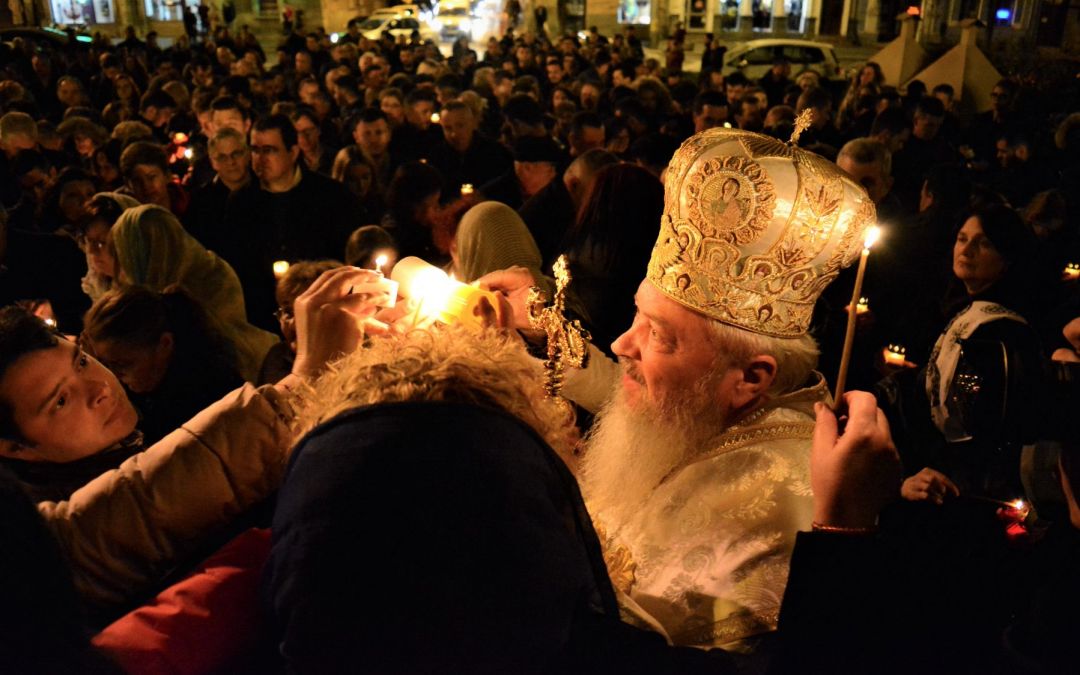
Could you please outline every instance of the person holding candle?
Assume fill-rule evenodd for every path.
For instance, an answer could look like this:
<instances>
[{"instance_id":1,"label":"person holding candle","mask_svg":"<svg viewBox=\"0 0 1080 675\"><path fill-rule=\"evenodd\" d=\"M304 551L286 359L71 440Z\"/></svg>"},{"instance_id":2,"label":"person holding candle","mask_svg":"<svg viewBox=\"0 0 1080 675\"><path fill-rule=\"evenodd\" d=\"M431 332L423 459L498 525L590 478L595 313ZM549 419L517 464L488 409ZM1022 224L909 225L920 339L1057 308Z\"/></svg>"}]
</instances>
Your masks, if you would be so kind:
<instances>
[{"instance_id":1,"label":"person holding candle","mask_svg":"<svg viewBox=\"0 0 1080 675\"><path fill-rule=\"evenodd\" d=\"M828 401L828 386L814 370L818 346L807 333L811 310L823 288L861 251L866 230L874 221L874 207L865 190L830 162L767 136L717 127L692 137L675 154L666 173L664 209L646 276L635 293L637 312L630 327L612 345L619 367L592 346L588 368L568 374L564 395L599 415L584 446L579 477L587 504L599 528L610 575L628 613L680 645L758 647L774 629L796 531L812 527L808 457L814 403ZM524 311L520 301L533 278L521 270L509 270L482 278L480 285L506 293L517 326ZM837 207L823 211L803 182L822 178ZM843 529L849 525L825 520L819 527ZM802 238L795 231L818 233Z\"/></svg>"},{"instance_id":2,"label":"person holding candle","mask_svg":"<svg viewBox=\"0 0 1080 675\"><path fill-rule=\"evenodd\" d=\"M940 503L950 495L968 494L1009 501L1024 493L1020 475L1021 446L1035 441L1034 428L1044 387L1043 358L1038 337L1023 314L1030 273L1026 265L1035 247L1034 237L1015 212L1001 203L988 203L972 209L957 232L953 252L953 276L961 292L958 307L936 343L927 366L917 377L913 392L897 394L912 399L890 411L897 423L897 409L918 411L895 425L906 432L897 436L906 468L913 473L904 484L903 497Z\"/></svg>"}]
</instances>

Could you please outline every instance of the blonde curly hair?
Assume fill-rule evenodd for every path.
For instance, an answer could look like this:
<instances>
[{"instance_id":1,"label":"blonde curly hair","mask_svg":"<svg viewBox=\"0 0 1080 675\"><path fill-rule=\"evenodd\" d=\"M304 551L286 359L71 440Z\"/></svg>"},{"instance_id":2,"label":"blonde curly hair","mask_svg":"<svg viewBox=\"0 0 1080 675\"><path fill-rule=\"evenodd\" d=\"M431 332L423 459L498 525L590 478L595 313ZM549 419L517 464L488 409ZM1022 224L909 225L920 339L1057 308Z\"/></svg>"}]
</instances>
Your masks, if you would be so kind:
<instances>
[{"instance_id":1,"label":"blonde curly hair","mask_svg":"<svg viewBox=\"0 0 1080 675\"><path fill-rule=\"evenodd\" d=\"M325 373L297 394L296 412L297 437L346 410L363 406L385 403L421 401L467 403L508 413L530 426L565 459L578 439L572 416L546 395L543 386L544 374L539 362L529 356L520 340L494 330L478 331L452 326L440 328L412 330L402 335L374 339L369 347L359 350L331 364Z\"/></svg>"}]
</instances>

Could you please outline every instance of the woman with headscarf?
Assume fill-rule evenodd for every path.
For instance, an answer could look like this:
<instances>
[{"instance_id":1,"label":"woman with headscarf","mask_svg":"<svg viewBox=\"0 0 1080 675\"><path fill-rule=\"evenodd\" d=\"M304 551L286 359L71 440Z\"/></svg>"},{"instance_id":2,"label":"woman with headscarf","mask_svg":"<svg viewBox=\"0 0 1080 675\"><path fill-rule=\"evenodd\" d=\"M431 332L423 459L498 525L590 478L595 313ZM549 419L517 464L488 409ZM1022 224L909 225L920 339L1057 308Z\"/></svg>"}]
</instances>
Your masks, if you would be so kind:
<instances>
[{"instance_id":1,"label":"woman with headscarf","mask_svg":"<svg viewBox=\"0 0 1080 675\"><path fill-rule=\"evenodd\" d=\"M110 232L116 256L118 277L122 284L141 285L160 292L173 285L177 285L192 297L198 299L206 310L218 323L225 338L231 342L237 352L240 373L247 381L255 381L263 358L277 340L276 336L247 323L242 287L233 269L213 252L207 250L186 232L171 212L155 205L144 205L124 211Z\"/></svg>"},{"instance_id":2,"label":"woman with headscarf","mask_svg":"<svg viewBox=\"0 0 1080 675\"><path fill-rule=\"evenodd\" d=\"M501 202L488 201L475 205L463 215L457 229L451 249L452 271L457 279L466 283L470 283L488 273L516 266L527 268L537 279L541 278L540 268L542 260L539 250L526 225L515 211Z\"/></svg>"}]
</instances>

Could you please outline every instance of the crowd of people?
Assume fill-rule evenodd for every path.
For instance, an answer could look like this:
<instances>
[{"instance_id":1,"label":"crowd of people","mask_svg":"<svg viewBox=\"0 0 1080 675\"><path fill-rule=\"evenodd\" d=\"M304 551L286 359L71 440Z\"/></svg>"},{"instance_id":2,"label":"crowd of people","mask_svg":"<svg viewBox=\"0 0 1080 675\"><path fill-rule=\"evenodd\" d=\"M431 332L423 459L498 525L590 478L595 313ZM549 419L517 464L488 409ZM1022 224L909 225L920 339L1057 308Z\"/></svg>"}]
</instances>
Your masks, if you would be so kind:
<instances>
[{"instance_id":1,"label":"crowd of people","mask_svg":"<svg viewBox=\"0 0 1080 675\"><path fill-rule=\"evenodd\" d=\"M417 36L369 40L353 21L339 38L288 29L273 62L246 27L195 32L162 49L153 38L60 46L17 39L0 47L0 500L5 504L0 661L15 672L904 672L1072 672L1080 576L1070 566L1080 548L1080 446L1075 418L1080 347L1080 115L1075 81L1052 99L1031 94L1030 82L1004 78L993 87L991 110L971 115L949 85L890 87L872 61L843 85L779 59L759 82L723 70L710 42L698 77L684 72L681 36L663 64L646 56L635 33L553 37L509 30L478 53L461 39L446 54ZM498 299L482 330L420 322L422 301L388 296L384 277L413 255ZM535 326L536 301L559 293L552 266L564 255L570 274L565 317L584 327L587 359L564 375L565 407L544 388L548 336ZM855 321L848 390L831 401L849 322ZM885 232L858 281L852 263L872 222Z\"/></svg>"}]
</instances>

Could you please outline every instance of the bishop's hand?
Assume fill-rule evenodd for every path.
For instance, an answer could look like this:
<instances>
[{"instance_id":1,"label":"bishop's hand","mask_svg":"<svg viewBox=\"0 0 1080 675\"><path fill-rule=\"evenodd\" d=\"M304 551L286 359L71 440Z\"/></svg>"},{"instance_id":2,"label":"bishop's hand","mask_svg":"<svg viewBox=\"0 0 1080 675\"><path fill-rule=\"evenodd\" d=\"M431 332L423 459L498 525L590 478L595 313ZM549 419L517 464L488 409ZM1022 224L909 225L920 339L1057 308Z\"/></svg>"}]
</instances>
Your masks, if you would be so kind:
<instances>
[{"instance_id":1,"label":"bishop's hand","mask_svg":"<svg viewBox=\"0 0 1080 675\"><path fill-rule=\"evenodd\" d=\"M884 413L877 407L873 394L852 391L844 394L843 407L847 409L847 420L841 433L837 418L829 407L821 403L815 404L816 420L811 459L811 484L814 495L814 522L826 526L857 529L874 527L881 509L899 494L901 471L899 459Z\"/></svg>"}]
</instances>

